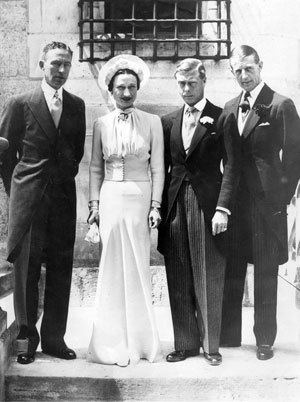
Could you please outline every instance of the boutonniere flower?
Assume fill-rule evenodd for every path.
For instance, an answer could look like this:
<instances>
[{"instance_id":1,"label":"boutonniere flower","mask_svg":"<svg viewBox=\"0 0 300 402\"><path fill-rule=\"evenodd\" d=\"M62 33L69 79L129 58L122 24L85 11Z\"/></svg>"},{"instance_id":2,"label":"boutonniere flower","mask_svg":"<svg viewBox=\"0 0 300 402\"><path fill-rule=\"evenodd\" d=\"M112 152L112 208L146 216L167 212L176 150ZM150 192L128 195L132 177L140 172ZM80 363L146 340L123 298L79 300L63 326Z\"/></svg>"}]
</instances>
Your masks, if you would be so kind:
<instances>
[{"instance_id":1,"label":"boutonniere flower","mask_svg":"<svg viewBox=\"0 0 300 402\"><path fill-rule=\"evenodd\" d=\"M200 118L200 123L205 126L208 127L212 125L213 125L214 121L214 119L208 116L204 116Z\"/></svg>"},{"instance_id":2,"label":"boutonniere flower","mask_svg":"<svg viewBox=\"0 0 300 402\"><path fill-rule=\"evenodd\" d=\"M263 104L258 104L254 106L253 109L258 116L265 121L269 120L270 116L270 113L271 107Z\"/></svg>"}]
</instances>

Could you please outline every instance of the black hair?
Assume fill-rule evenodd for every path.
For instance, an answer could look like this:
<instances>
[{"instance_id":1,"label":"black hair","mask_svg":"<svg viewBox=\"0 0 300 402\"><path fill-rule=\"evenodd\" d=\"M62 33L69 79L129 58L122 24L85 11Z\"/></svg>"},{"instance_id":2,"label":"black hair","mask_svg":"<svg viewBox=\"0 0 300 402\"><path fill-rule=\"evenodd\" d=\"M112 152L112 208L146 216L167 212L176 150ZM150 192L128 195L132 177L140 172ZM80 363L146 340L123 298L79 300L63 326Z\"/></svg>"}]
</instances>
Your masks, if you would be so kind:
<instances>
[{"instance_id":1,"label":"black hair","mask_svg":"<svg viewBox=\"0 0 300 402\"><path fill-rule=\"evenodd\" d=\"M233 49L230 56L230 60L233 58L238 57L242 58L247 57L253 55L254 59L254 61L257 65L260 61L260 60L259 56L257 52L253 47L246 45L242 45Z\"/></svg>"},{"instance_id":2,"label":"black hair","mask_svg":"<svg viewBox=\"0 0 300 402\"><path fill-rule=\"evenodd\" d=\"M108 85L108 88L109 92L112 92L113 88L114 80L116 76L123 74L130 74L136 77L137 83L137 88L139 91L140 85L140 79L136 72L130 69L126 68L122 69L119 69L113 76L110 81Z\"/></svg>"},{"instance_id":3,"label":"black hair","mask_svg":"<svg viewBox=\"0 0 300 402\"><path fill-rule=\"evenodd\" d=\"M73 56L73 52L69 46L68 47L65 43L53 41L52 42L47 44L43 49L42 55L42 59L45 60L46 56L46 55L50 50L57 49L63 49L68 51L71 57Z\"/></svg>"}]
</instances>

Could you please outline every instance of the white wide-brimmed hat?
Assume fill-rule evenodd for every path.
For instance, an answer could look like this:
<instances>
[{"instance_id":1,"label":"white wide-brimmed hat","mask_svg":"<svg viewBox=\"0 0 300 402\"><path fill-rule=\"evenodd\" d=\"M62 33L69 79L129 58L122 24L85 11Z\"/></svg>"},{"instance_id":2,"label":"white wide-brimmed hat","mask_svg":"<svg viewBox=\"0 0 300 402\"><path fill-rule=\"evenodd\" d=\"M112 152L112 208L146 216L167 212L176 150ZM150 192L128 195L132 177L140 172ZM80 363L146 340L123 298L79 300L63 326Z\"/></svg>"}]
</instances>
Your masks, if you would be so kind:
<instances>
[{"instance_id":1,"label":"white wide-brimmed hat","mask_svg":"<svg viewBox=\"0 0 300 402\"><path fill-rule=\"evenodd\" d=\"M137 56L128 54L121 54L114 57L107 62L101 69L99 73L98 82L101 88L107 90L110 82L112 78L118 70L125 69L130 69L136 73L140 80L140 86L144 86L148 80L150 76L150 71L146 63L142 59Z\"/></svg>"}]
</instances>

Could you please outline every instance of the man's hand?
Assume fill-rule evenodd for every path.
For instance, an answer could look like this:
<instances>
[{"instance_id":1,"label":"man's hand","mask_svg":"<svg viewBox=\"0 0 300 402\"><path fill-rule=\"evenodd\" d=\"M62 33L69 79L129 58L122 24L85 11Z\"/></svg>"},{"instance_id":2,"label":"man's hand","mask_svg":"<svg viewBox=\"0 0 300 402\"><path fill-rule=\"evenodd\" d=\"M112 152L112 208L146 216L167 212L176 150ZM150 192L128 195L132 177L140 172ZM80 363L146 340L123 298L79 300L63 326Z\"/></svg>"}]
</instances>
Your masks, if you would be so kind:
<instances>
[{"instance_id":1,"label":"man's hand","mask_svg":"<svg viewBox=\"0 0 300 402\"><path fill-rule=\"evenodd\" d=\"M224 211L217 210L214 215L213 219L212 220L212 232L213 236L214 236L222 232L224 232L227 230L228 218L228 214Z\"/></svg>"},{"instance_id":2,"label":"man's hand","mask_svg":"<svg viewBox=\"0 0 300 402\"><path fill-rule=\"evenodd\" d=\"M151 207L148 218L149 223L149 227L152 229L157 228L159 225L161 221L161 216L158 208L154 207Z\"/></svg>"},{"instance_id":3,"label":"man's hand","mask_svg":"<svg viewBox=\"0 0 300 402\"><path fill-rule=\"evenodd\" d=\"M87 222L90 226L91 225L95 222L99 227L99 214L98 210L91 210L88 217Z\"/></svg>"}]
</instances>

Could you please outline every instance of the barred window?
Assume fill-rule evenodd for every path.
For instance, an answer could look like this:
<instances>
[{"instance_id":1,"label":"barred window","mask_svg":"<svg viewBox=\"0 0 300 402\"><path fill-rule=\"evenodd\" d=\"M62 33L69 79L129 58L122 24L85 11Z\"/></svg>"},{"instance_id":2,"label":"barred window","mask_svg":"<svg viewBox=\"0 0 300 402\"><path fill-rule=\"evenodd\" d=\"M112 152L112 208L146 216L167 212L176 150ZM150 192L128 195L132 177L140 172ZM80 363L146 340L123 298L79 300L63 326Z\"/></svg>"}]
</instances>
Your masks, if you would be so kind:
<instances>
[{"instance_id":1,"label":"barred window","mask_svg":"<svg viewBox=\"0 0 300 402\"><path fill-rule=\"evenodd\" d=\"M80 61L87 61L93 63L97 61L106 60L120 53L128 53L135 54L145 59L160 60L176 60L191 57L219 60L229 57L231 40L230 39L230 0L100 0L80 0L78 4L79 8Z\"/></svg>"}]
</instances>

